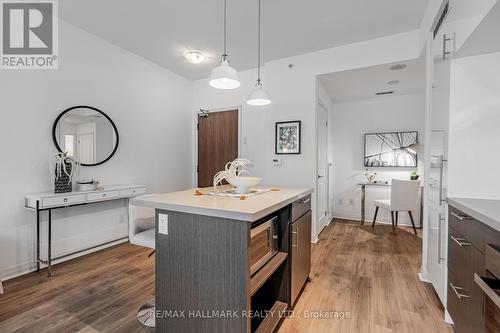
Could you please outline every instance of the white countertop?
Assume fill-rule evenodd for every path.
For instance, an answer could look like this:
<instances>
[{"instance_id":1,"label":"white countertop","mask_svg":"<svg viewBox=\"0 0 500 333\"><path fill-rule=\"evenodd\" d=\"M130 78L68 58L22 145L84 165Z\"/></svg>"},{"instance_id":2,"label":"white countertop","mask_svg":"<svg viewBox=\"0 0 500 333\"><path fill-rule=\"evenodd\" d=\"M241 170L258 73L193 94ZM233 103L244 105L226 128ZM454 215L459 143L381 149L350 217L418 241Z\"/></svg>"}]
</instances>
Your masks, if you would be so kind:
<instances>
[{"instance_id":1,"label":"white countertop","mask_svg":"<svg viewBox=\"0 0 500 333\"><path fill-rule=\"evenodd\" d=\"M449 197L447 200L450 205L467 214L481 222L498 231L500 231L500 200L477 199L469 198L465 198Z\"/></svg>"},{"instance_id":2,"label":"white countertop","mask_svg":"<svg viewBox=\"0 0 500 333\"><path fill-rule=\"evenodd\" d=\"M286 206L291 203L302 198L307 195L312 193L314 189L306 188L291 188L277 187L280 191L271 191L261 194L247 197L244 201L237 197L224 197L212 195L195 195L196 189L191 189L183 191L160 194L147 195L135 198L131 200L131 204L134 205L187 213L225 218L246 221L255 221ZM200 189L201 192L206 193L211 192L211 188ZM263 189L276 187L257 187Z\"/></svg>"}]
</instances>

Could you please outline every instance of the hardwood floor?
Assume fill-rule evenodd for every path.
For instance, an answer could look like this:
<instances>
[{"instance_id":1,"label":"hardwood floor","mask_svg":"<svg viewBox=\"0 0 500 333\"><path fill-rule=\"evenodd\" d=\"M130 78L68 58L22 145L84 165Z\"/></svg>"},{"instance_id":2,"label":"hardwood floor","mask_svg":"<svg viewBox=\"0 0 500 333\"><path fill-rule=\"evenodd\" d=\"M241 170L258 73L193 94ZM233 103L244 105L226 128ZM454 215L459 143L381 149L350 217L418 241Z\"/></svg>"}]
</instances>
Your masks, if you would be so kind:
<instances>
[{"instance_id":1,"label":"hardwood floor","mask_svg":"<svg viewBox=\"0 0 500 333\"><path fill-rule=\"evenodd\" d=\"M453 332L450 326L443 322L443 311L437 296L430 285L420 282L418 276L421 263L421 238L414 235L411 227L398 227L395 236L392 232L392 226L377 224L373 230L371 225L359 226L359 222L335 220L320 235L318 244L313 245L311 281L306 287L294 309L294 316L286 319L280 329L279 333L300 332L344 332L403 332L407 333L440 332ZM341 319L304 319L307 311L342 312L351 314L349 318Z\"/></svg>"},{"instance_id":2,"label":"hardwood floor","mask_svg":"<svg viewBox=\"0 0 500 333\"><path fill-rule=\"evenodd\" d=\"M359 227L359 223L334 222L321 233L319 244L313 244L311 282L306 287L295 308L294 316L286 319L280 329L280 333L297 332L452 332L450 327L442 321L442 310L431 286L421 283L417 275L420 265L421 239L413 235L411 228L399 228L396 235L392 234L391 226L377 224L374 230L369 226ZM47 279L45 272L33 273L5 282L5 294L0 297L0 332L151 332L138 323L135 317L138 307L154 296L154 257L146 258L150 251L126 243L112 248L55 266L52 279ZM351 317L344 319L303 319L306 310L313 311L348 311Z\"/></svg>"}]
</instances>

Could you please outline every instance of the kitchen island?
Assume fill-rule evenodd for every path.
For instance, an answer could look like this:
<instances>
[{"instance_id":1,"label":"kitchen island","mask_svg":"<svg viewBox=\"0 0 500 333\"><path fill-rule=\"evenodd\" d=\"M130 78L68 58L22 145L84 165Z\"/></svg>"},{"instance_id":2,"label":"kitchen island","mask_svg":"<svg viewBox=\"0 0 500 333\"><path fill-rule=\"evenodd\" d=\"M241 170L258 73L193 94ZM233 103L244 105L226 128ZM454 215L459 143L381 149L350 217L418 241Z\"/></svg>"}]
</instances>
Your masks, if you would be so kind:
<instances>
[{"instance_id":1,"label":"kitchen island","mask_svg":"<svg viewBox=\"0 0 500 333\"><path fill-rule=\"evenodd\" d=\"M212 189L192 190L146 196L131 200L133 205L155 208L156 224L156 332L274 332L284 317L284 312L293 306L308 277L310 266L311 216L311 188L258 188L264 192L252 196L230 197L206 194Z\"/></svg>"}]
</instances>

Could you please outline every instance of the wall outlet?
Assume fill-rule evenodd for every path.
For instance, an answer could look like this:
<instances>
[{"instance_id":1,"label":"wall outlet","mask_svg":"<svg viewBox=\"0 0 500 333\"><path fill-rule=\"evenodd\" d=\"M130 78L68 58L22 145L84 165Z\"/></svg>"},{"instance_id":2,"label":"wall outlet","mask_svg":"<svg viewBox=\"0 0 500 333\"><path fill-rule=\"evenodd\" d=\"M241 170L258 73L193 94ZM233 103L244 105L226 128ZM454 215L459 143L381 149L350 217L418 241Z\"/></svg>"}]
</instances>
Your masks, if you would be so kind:
<instances>
[{"instance_id":1,"label":"wall outlet","mask_svg":"<svg viewBox=\"0 0 500 333\"><path fill-rule=\"evenodd\" d=\"M168 235L168 216L169 215L160 213L159 216L159 223L158 230L159 234Z\"/></svg>"},{"instance_id":2,"label":"wall outlet","mask_svg":"<svg viewBox=\"0 0 500 333\"><path fill-rule=\"evenodd\" d=\"M354 199L350 198L349 201L349 205L352 206L354 205Z\"/></svg>"},{"instance_id":3,"label":"wall outlet","mask_svg":"<svg viewBox=\"0 0 500 333\"><path fill-rule=\"evenodd\" d=\"M341 205L343 204L343 200L342 199L338 199L338 204Z\"/></svg>"},{"instance_id":4,"label":"wall outlet","mask_svg":"<svg viewBox=\"0 0 500 333\"><path fill-rule=\"evenodd\" d=\"M122 214L120 214L119 221L120 224L123 224L128 222L124 215Z\"/></svg>"},{"instance_id":5,"label":"wall outlet","mask_svg":"<svg viewBox=\"0 0 500 333\"><path fill-rule=\"evenodd\" d=\"M243 137L243 144L247 144L247 137L245 137L247 136Z\"/></svg>"},{"instance_id":6,"label":"wall outlet","mask_svg":"<svg viewBox=\"0 0 500 333\"><path fill-rule=\"evenodd\" d=\"M279 157L273 159L273 166L282 166L282 158L277 158Z\"/></svg>"}]
</instances>

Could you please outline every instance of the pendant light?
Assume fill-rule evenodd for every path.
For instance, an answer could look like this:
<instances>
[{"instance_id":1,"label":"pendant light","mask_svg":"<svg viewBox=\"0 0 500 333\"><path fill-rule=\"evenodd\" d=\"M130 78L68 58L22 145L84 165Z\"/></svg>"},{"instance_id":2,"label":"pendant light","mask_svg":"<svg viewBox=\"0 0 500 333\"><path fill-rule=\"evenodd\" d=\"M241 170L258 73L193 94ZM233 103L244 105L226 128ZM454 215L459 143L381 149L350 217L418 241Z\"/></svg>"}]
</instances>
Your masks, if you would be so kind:
<instances>
[{"instance_id":1,"label":"pendant light","mask_svg":"<svg viewBox=\"0 0 500 333\"><path fill-rule=\"evenodd\" d=\"M260 106L267 105L271 104L271 100L269 94L263 89L261 79L261 0L258 0L258 66L257 70L258 72L258 76L255 88L249 95L247 100L247 104L256 106Z\"/></svg>"},{"instance_id":2,"label":"pendant light","mask_svg":"<svg viewBox=\"0 0 500 333\"><path fill-rule=\"evenodd\" d=\"M212 70L209 81L209 85L215 88L220 89L234 89L239 87L240 83L237 71L229 65L228 56L226 53L226 48L227 40L226 36L227 18L227 0L224 0L224 33L223 37L224 43L224 52L221 57L220 65Z\"/></svg>"}]
</instances>

